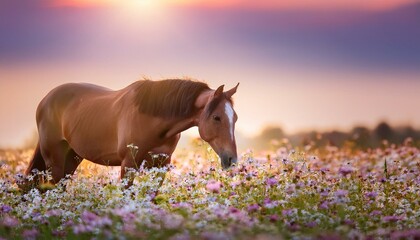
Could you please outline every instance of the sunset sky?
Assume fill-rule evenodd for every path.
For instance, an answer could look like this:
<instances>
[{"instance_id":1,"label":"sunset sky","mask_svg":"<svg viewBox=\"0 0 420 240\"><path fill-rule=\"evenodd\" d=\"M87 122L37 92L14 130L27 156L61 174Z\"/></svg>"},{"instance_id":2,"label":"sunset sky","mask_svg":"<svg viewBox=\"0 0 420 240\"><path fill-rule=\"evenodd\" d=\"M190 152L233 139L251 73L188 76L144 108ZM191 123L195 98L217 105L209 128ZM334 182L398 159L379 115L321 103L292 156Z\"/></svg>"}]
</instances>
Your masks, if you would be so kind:
<instances>
[{"instance_id":1,"label":"sunset sky","mask_svg":"<svg viewBox=\"0 0 420 240\"><path fill-rule=\"evenodd\" d=\"M33 134L35 127L35 112L37 104L53 87L66 82L87 82L103 85L113 89L119 89L143 77L155 79L189 77L205 81L214 89L224 83L228 89L241 82L235 98L235 108L239 116L237 130L247 135L257 134L266 124L279 125L288 133L311 129L337 129L346 130L357 124L372 126L382 120L398 125L407 123L420 128L420 1L396 0L298 0L291 1L207 0L36 0L27 1L0 0L0 146L17 146Z\"/></svg>"}]
</instances>

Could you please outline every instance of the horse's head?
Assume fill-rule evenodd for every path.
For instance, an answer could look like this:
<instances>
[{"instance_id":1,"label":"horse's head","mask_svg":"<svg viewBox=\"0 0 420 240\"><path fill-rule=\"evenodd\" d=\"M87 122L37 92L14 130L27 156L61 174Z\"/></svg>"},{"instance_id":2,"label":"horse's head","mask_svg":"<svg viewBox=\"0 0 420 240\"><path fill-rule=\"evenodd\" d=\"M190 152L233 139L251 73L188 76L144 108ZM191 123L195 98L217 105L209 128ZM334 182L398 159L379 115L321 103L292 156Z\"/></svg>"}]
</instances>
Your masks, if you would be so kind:
<instances>
[{"instance_id":1,"label":"horse's head","mask_svg":"<svg viewBox=\"0 0 420 240\"><path fill-rule=\"evenodd\" d=\"M233 108L231 96L236 92L238 85L229 91L223 92L223 85L211 94L207 100L206 104L200 116L198 123L199 132L202 139L208 142L221 159L221 164L224 169L226 169L237 162L237 152L234 131L236 122L238 117Z\"/></svg>"}]
</instances>

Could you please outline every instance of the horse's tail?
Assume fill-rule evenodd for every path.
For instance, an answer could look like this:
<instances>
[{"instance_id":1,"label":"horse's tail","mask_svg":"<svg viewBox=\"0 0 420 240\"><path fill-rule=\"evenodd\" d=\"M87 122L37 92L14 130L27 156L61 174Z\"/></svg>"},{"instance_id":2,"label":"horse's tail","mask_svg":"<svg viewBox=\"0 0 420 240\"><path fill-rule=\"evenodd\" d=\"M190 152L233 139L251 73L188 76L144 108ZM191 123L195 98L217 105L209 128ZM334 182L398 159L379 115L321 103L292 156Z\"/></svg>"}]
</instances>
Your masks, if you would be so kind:
<instances>
[{"instance_id":1,"label":"horse's tail","mask_svg":"<svg viewBox=\"0 0 420 240\"><path fill-rule=\"evenodd\" d=\"M32 160L31 160L27 169L25 173L26 175L30 175L32 172L32 170L37 169L40 171L45 171L46 169L46 167L44 159L41 153L40 147L39 143L38 143L34 153L33 156Z\"/></svg>"}]
</instances>

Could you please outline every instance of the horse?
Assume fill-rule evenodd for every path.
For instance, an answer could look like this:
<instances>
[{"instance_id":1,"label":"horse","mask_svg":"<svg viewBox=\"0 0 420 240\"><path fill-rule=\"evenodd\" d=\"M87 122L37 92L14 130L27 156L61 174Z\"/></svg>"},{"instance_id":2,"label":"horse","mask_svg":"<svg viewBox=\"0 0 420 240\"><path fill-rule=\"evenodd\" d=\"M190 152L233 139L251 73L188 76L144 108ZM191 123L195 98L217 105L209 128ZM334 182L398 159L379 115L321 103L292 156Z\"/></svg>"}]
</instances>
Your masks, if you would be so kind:
<instances>
[{"instance_id":1,"label":"horse","mask_svg":"<svg viewBox=\"0 0 420 240\"><path fill-rule=\"evenodd\" d=\"M69 83L58 86L52 90L42 99L37 108L36 117L39 139L37 146L25 174L29 175L36 169L40 171L50 171L53 185L57 183L66 176L74 173L81 161L85 159L97 164L109 166L121 166L121 179L125 176L129 168L137 169L143 164L147 167L157 167L150 153L166 154L165 162L158 164L164 166L170 163L172 155L180 138L181 132L194 126L198 127L200 137L210 145L220 158L222 168L227 169L237 162L237 151L235 137L235 124L238 118L233 106L232 95L236 93L239 83L233 88L224 92L224 85L219 86L216 90L211 89L206 83L185 79L170 79L155 81L145 79L137 81L126 87L116 91L103 87L86 83Z\"/></svg>"}]
</instances>

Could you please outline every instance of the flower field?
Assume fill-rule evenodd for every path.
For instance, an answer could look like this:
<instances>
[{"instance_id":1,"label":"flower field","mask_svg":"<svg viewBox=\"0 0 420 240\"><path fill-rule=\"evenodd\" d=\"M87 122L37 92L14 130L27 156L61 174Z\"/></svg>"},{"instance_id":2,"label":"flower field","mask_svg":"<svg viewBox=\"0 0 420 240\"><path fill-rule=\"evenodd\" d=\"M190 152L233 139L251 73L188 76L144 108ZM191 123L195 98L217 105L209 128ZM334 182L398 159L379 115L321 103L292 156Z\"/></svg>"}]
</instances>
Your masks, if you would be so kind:
<instances>
[{"instance_id":1,"label":"flower field","mask_svg":"<svg viewBox=\"0 0 420 240\"><path fill-rule=\"evenodd\" d=\"M272 151L256 154L249 151L243 153L237 166L227 171L222 170L216 156L203 145L201 151L180 151L168 168L146 170L142 169L134 173L135 177L133 186L125 187L126 181L119 180L119 169L84 163L70 179L61 182L55 187L44 185L40 189L33 189L25 193L17 188L16 181L24 171L34 150L16 150L0 151L0 239L303 239L420 239L420 150L406 142L403 146L386 145L380 148L363 151L349 148L323 147L294 148L286 142ZM161 177L165 180L159 188Z\"/></svg>"}]
</instances>

